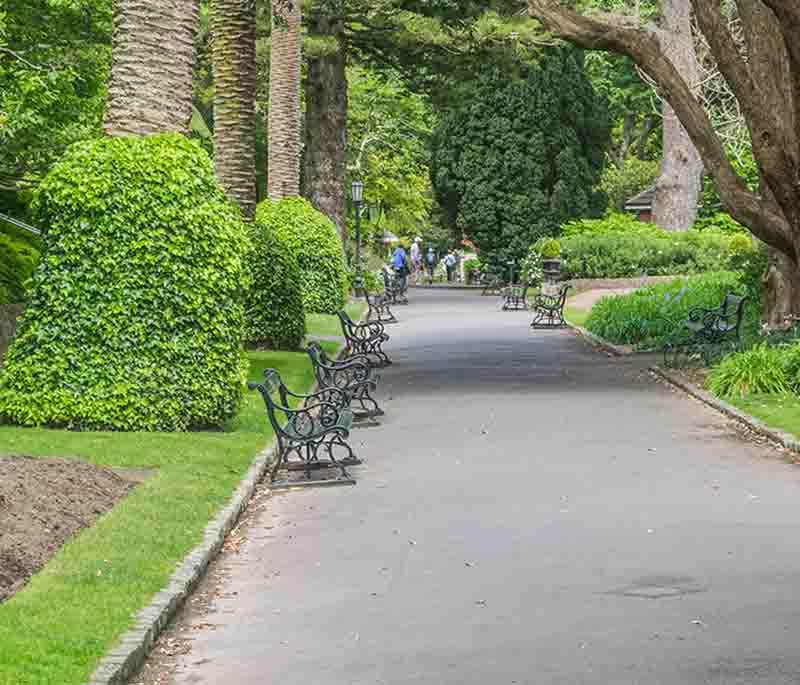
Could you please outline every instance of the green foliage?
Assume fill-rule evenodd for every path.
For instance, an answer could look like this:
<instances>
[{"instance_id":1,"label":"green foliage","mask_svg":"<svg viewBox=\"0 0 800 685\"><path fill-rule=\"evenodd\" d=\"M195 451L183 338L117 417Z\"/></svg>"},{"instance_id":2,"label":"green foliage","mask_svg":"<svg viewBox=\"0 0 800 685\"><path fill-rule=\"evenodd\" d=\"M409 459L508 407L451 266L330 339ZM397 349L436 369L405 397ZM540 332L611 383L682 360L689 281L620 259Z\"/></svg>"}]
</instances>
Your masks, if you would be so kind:
<instances>
[{"instance_id":1,"label":"green foliage","mask_svg":"<svg viewBox=\"0 0 800 685\"><path fill-rule=\"evenodd\" d=\"M624 165L620 168L614 164L609 164L604 171L601 183L601 187L608 198L610 211L622 211L626 202L633 197L654 185L658 177L660 169L659 162L652 160L641 160L635 157L630 157L625 160Z\"/></svg>"},{"instance_id":2,"label":"green foliage","mask_svg":"<svg viewBox=\"0 0 800 685\"><path fill-rule=\"evenodd\" d=\"M694 226L695 230L708 230L710 229L724 232L735 233L746 233L747 229L736 221L728 214L724 212L716 212L699 218Z\"/></svg>"},{"instance_id":3,"label":"green foliage","mask_svg":"<svg viewBox=\"0 0 800 685\"><path fill-rule=\"evenodd\" d=\"M783 365L789 385L795 393L800 392L800 344L796 343L783 347L774 348L781 351Z\"/></svg>"},{"instance_id":4,"label":"green foliage","mask_svg":"<svg viewBox=\"0 0 800 685\"><path fill-rule=\"evenodd\" d=\"M691 309L696 307L713 308L719 306L727 292L740 292L742 288L740 277L732 272L713 272L687 279L676 279L670 282L647 287L628 295L605 298L594 306L586 323L588 330L614 343L634 345L645 348L661 348L680 332ZM758 308L750 304L745 326L750 330L758 326L759 315Z\"/></svg>"},{"instance_id":5,"label":"green foliage","mask_svg":"<svg viewBox=\"0 0 800 685\"><path fill-rule=\"evenodd\" d=\"M736 271L759 270L761 275L766 265L757 246L745 235L708 229L703 231L671 232L650 224L640 222L628 215L614 214L597 221L585 220L564 225L561 243L565 274L572 278L620 278L647 275L689 275L722 269Z\"/></svg>"},{"instance_id":6,"label":"green foliage","mask_svg":"<svg viewBox=\"0 0 800 685\"><path fill-rule=\"evenodd\" d=\"M261 348L284 350L293 350L299 347L306 332L306 322L301 285L302 281L299 264L289 245L263 224L253 223L252 228L252 251L248 263L251 278L245 303L245 339L249 345Z\"/></svg>"},{"instance_id":7,"label":"green foliage","mask_svg":"<svg viewBox=\"0 0 800 685\"><path fill-rule=\"evenodd\" d=\"M255 221L265 230L274 234L284 241L297 259L300 268L301 288L306 312L334 314L342 308L348 295L348 280L341 243L333 222L301 198L291 198L277 202L268 200L259 204Z\"/></svg>"},{"instance_id":8,"label":"green foliage","mask_svg":"<svg viewBox=\"0 0 800 685\"><path fill-rule=\"evenodd\" d=\"M606 208L606 197L596 190L604 163L610 128L604 101L594 91L584 71L581 54L568 48L545 51L534 66L519 65L520 77L486 69L471 85L471 98L443 117L435 133L432 176L435 194L447 225L458 235L465 234L479 248L483 261L493 267L506 268L507 261L520 261L536 238L557 235L561 223L578 216L599 216Z\"/></svg>"},{"instance_id":9,"label":"green foliage","mask_svg":"<svg viewBox=\"0 0 800 685\"><path fill-rule=\"evenodd\" d=\"M433 124L433 113L427 100L408 91L395 75L382 76L365 68L355 67L348 70L348 164L365 184L365 199L372 211L366 218L363 229L367 237L377 238L387 226L401 238L411 239L426 233L432 204L429 168L430 152L429 141ZM351 236L355 218L351 217Z\"/></svg>"},{"instance_id":10,"label":"green foliage","mask_svg":"<svg viewBox=\"0 0 800 685\"><path fill-rule=\"evenodd\" d=\"M560 257L562 253L560 242L556 239L552 238L544 238L537 242L537 249L543 259L548 260L556 259Z\"/></svg>"},{"instance_id":11,"label":"green foliage","mask_svg":"<svg viewBox=\"0 0 800 685\"><path fill-rule=\"evenodd\" d=\"M0 304L19 303L26 299L26 283L32 275L39 258L39 250L31 241L19 235L0 233Z\"/></svg>"},{"instance_id":12,"label":"green foliage","mask_svg":"<svg viewBox=\"0 0 800 685\"><path fill-rule=\"evenodd\" d=\"M4 15L0 44L6 51L0 53L0 189L30 188L37 183L70 143L99 134L111 57L111 0L4 0L0 5Z\"/></svg>"},{"instance_id":13,"label":"green foliage","mask_svg":"<svg viewBox=\"0 0 800 685\"><path fill-rule=\"evenodd\" d=\"M473 282L477 274L481 271L482 267L480 259L476 257L474 257L464 261L463 267L465 280L468 284Z\"/></svg>"},{"instance_id":14,"label":"green foliage","mask_svg":"<svg viewBox=\"0 0 800 685\"><path fill-rule=\"evenodd\" d=\"M195 144L178 135L99 139L74 145L42 183L34 205L37 223L47 229L43 257L34 275L31 298L0 379L0 417L13 423L92 429L167 431L220 426L236 411L242 392L243 267L247 238L237 210L226 201L215 180L210 158Z\"/></svg>"},{"instance_id":15,"label":"green foliage","mask_svg":"<svg viewBox=\"0 0 800 685\"><path fill-rule=\"evenodd\" d=\"M784 354L781 349L762 344L742 352L728 355L712 371L707 380L707 387L716 395L723 398L734 397L742 397L754 394L783 395L789 392L790 384L785 365Z\"/></svg>"}]
</instances>

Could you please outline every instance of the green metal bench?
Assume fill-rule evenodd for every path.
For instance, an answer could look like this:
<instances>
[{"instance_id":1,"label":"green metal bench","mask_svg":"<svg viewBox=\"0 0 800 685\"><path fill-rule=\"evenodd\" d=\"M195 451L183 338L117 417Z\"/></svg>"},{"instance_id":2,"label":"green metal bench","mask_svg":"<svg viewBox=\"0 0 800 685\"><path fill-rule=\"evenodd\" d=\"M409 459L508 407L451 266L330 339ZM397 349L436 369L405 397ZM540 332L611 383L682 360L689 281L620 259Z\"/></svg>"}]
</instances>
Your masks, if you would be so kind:
<instances>
[{"instance_id":1,"label":"green metal bench","mask_svg":"<svg viewBox=\"0 0 800 685\"><path fill-rule=\"evenodd\" d=\"M374 367L384 367L393 364L387 355L383 350L381 346L390 339L382 323L375 321L368 321L364 323L354 323L345 311L340 311L338 315L346 343L343 358L362 357L368 360L370 365Z\"/></svg>"},{"instance_id":2,"label":"green metal bench","mask_svg":"<svg viewBox=\"0 0 800 685\"><path fill-rule=\"evenodd\" d=\"M274 488L315 485L346 484L355 484L345 467L361 463L348 443L348 438L355 416L349 408L349 399L344 391L336 388L325 388L313 394L297 394L287 389L276 369L267 369L262 383L250 383L249 387L260 392L264 400L269 420L277 439L278 453L271 470L271 482ZM335 479L312 479L312 474L324 469L335 469L340 474ZM304 472L305 480L290 480L290 472ZM278 481L278 475L282 469L287 472L284 481ZM294 408L289 406L296 401L300 405Z\"/></svg>"},{"instance_id":3,"label":"green metal bench","mask_svg":"<svg viewBox=\"0 0 800 685\"><path fill-rule=\"evenodd\" d=\"M547 328L559 328L565 326L564 309L568 293L572 286L569 284L563 284L556 295L550 295L538 294L535 298L532 304L534 315L531 326L536 329Z\"/></svg>"},{"instance_id":4,"label":"green metal bench","mask_svg":"<svg viewBox=\"0 0 800 685\"><path fill-rule=\"evenodd\" d=\"M355 356L342 361L330 359L317 341L308 345L307 351L311 360L317 382L320 388L336 388L346 393L349 401L348 407L352 410L356 420L373 419L385 414L372 395L377 389L378 377L366 357Z\"/></svg>"},{"instance_id":5,"label":"green metal bench","mask_svg":"<svg viewBox=\"0 0 800 685\"><path fill-rule=\"evenodd\" d=\"M726 351L735 351L741 344L741 330L747 297L733 293L727 293L719 307L711 309L695 308L688 313L687 320L681 325L674 326L676 332L674 337L663 349L665 365L671 367L687 366L696 360L701 360L705 365L709 365Z\"/></svg>"}]
</instances>

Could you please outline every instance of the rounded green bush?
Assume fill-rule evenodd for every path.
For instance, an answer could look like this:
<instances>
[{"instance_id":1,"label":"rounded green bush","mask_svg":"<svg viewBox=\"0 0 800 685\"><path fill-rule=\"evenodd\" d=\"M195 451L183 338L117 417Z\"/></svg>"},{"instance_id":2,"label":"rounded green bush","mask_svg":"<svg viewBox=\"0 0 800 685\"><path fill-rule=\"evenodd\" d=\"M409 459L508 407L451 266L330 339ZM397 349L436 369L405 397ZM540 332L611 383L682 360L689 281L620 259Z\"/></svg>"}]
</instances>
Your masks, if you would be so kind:
<instances>
[{"instance_id":1,"label":"rounded green bush","mask_svg":"<svg viewBox=\"0 0 800 685\"><path fill-rule=\"evenodd\" d=\"M251 279L246 298L246 340L250 346L273 349L292 350L298 349L306 333L305 312L301 287L301 278L299 264L287 243L273 232L261 224L252 224L252 248L249 266Z\"/></svg>"},{"instance_id":2,"label":"rounded green bush","mask_svg":"<svg viewBox=\"0 0 800 685\"><path fill-rule=\"evenodd\" d=\"M88 141L72 146L43 182L34 201L35 220L47 230L41 262L34 274L31 298L0 377L0 419L7 422L96 430L181 430L221 426L237 409L243 388L243 265L248 240L238 210L226 200L216 182L210 158L199 146L176 134L143 138L129 137Z\"/></svg>"},{"instance_id":3,"label":"rounded green bush","mask_svg":"<svg viewBox=\"0 0 800 685\"><path fill-rule=\"evenodd\" d=\"M334 314L344 306L348 294L346 270L341 242L333 222L302 198L292 198L279 201L266 200L259 205L255 221L264 229L273 232L287 243L298 261L301 274L301 288L306 311L311 313Z\"/></svg>"},{"instance_id":4,"label":"rounded green bush","mask_svg":"<svg viewBox=\"0 0 800 685\"><path fill-rule=\"evenodd\" d=\"M727 356L718 366L713 369L707 380L707 386L716 395L723 398L734 397L742 397L754 394L785 394L789 392L790 386L781 350L762 344L743 352Z\"/></svg>"}]
</instances>

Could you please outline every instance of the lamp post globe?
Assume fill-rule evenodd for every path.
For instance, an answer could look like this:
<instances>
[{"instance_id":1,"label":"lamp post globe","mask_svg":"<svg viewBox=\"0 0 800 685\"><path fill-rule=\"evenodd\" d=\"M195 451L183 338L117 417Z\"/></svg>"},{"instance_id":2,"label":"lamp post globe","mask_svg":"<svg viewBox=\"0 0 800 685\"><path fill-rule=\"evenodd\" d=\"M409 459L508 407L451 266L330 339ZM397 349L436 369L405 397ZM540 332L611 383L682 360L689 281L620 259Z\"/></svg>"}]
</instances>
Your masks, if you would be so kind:
<instances>
[{"instance_id":1,"label":"lamp post globe","mask_svg":"<svg viewBox=\"0 0 800 685\"><path fill-rule=\"evenodd\" d=\"M364 183L358 179L352 182L352 199L355 210L356 220L356 274L354 288L356 297L363 296L364 292L363 273L361 259L361 222L362 208L364 196Z\"/></svg>"}]
</instances>

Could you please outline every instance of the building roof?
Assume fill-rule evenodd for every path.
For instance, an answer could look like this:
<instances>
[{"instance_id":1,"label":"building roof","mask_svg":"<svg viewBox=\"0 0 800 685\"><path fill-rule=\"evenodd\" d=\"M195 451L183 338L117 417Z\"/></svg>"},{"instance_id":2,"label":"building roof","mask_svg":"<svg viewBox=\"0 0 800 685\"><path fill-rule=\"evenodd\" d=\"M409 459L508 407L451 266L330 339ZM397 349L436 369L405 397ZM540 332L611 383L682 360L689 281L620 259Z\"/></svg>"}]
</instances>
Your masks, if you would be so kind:
<instances>
[{"instance_id":1,"label":"building roof","mask_svg":"<svg viewBox=\"0 0 800 685\"><path fill-rule=\"evenodd\" d=\"M635 211L650 210L652 209L655 196L655 185L626 201L625 208L628 211Z\"/></svg>"}]
</instances>

